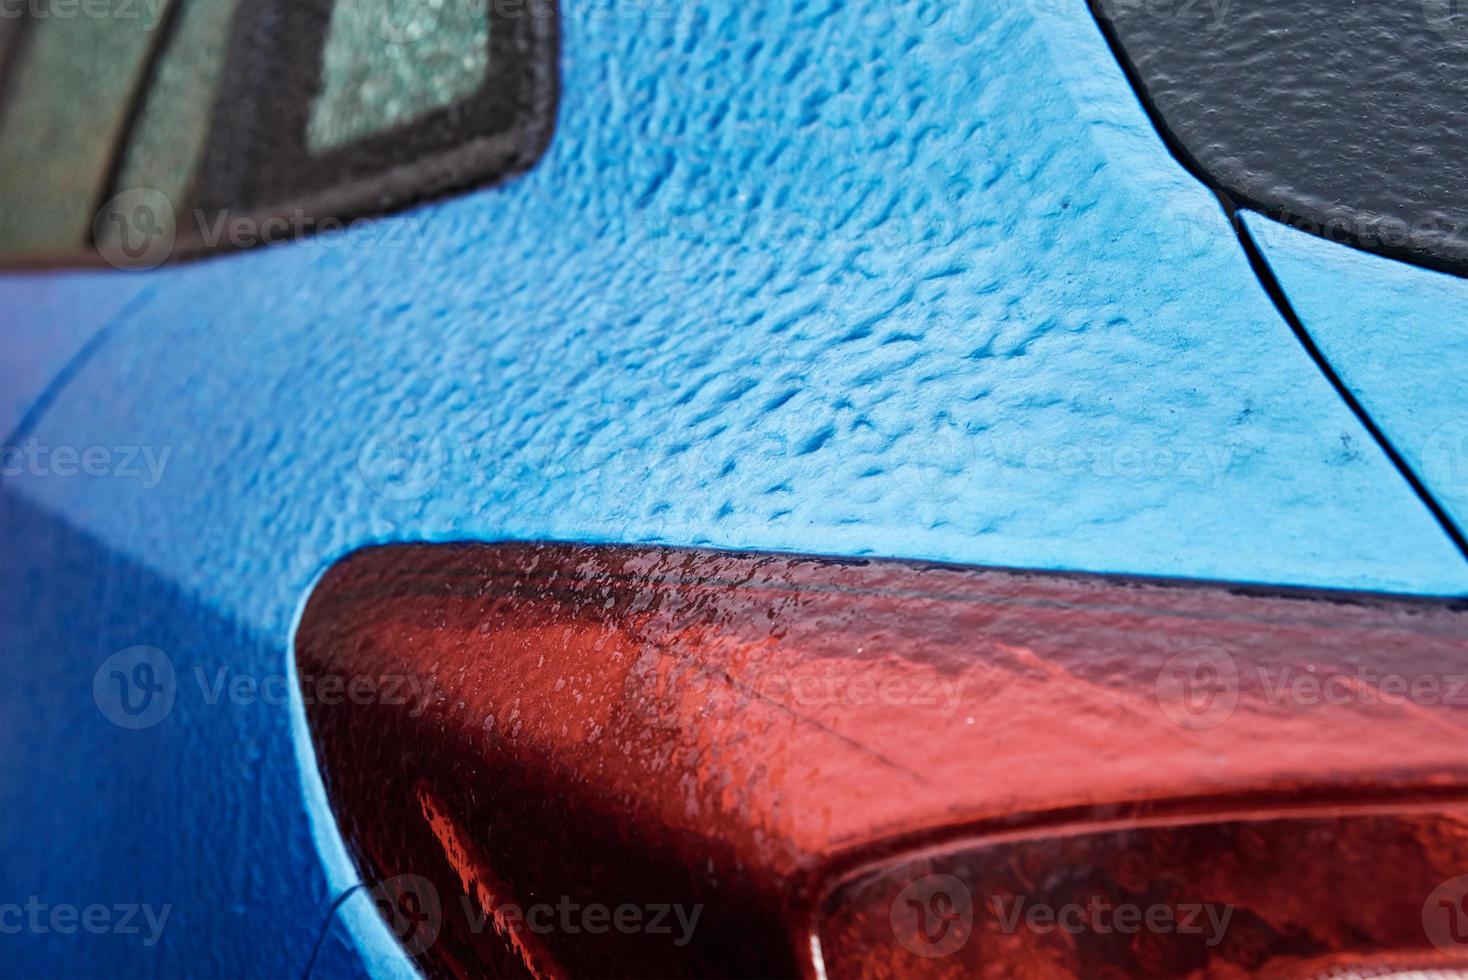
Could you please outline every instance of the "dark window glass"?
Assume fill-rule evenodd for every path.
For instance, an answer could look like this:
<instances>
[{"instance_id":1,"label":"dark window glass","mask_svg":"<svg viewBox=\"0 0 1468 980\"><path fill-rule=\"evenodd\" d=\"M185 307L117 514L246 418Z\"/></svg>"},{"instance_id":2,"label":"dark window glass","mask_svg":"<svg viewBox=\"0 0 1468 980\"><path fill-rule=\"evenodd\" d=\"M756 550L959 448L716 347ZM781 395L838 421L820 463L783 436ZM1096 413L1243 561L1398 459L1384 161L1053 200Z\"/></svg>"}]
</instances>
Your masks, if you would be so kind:
<instances>
[{"instance_id":1,"label":"dark window glass","mask_svg":"<svg viewBox=\"0 0 1468 980\"><path fill-rule=\"evenodd\" d=\"M98 0L88 5L31 3L20 9L26 19L7 18L7 61L4 74L4 103L0 105L0 249L44 257L72 253L85 243L112 164L113 149L125 131L129 108L143 78L151 49L159 40L167 4L150 5L127 0Z\"/></svg>"},{"instance_id":2,"label":"dark window glass","mask_svg":"<svg viewBox=\"0 0 1468 980\"><path fill-rule=\"evenodd\" d=\"M503 4L479 0L95 0L32 0L0 26L0 258L70 262L94 250L115 265L150 267L176 255L277 241L303 231L499 178L532 165L548 141L554 119L558 30L555 0Z\"/></svg>"}]
</instances>

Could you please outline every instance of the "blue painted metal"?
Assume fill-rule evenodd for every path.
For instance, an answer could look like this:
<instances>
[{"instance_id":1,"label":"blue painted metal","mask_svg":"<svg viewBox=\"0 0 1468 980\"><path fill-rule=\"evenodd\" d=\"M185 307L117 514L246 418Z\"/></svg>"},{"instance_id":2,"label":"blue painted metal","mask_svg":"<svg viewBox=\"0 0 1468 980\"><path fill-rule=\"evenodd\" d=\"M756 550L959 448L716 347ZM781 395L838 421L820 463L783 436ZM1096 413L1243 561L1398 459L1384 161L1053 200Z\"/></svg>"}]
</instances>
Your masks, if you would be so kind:
<instances>
[{"instance_id":1,"label":"blue painted metal","mask_svg":"<svg viewBox=\"0 0 1468 980\"><path fill-rule=\"evenodd\" d=\"M48 402L47 393L54 387L58 389L85 360L102 336L102 326L136 300L145 283L140 279L113 275L93 277L93 288L75 291L73 277L41 275L0 280L4 297L4 342L0 346L0 432L8 436L26 427L28 413L42 411Z\"/></svg>"},{"instance_id":2,"label":"blue painted metal","mask_svg":"<svg viewBox=\"0 0 1468 980\"><path fill-rule=\"evenodd\" d=\"M1066 4L958 6L973 19L923 26L902 3L566 6L563 118L547 158L519 181L368 224L348 241L322 239L129 277L149 290L123 317L101 313L113 277L67 276L68 299L107 334L28 426L39 446L146 447L166 461L157 477L44 473L7 477L0 498L2 632L0 799L0 847L0 894L176 903L165 939L151 950L110 937L7 936L6 970L110 974L301 974L337 896L356 881L326 809L297 701L287 705L210 694L221 670L265 682L291 672L290 635L310 583L335 559L367 543L400 540L548 538L808 551L1440 593L1468 593L1468 565L1315 369L1261 292L1213 199L1167 157L1091 22ZM175 671L174 707L156 726L134 732L109 724L94 699L93 676L115 652L141 644L163 649ZM365 915L342 925L353 951L316 962L376 970L394 955ZM0 279L0 304L27 320L27 277Z\"/></svg>"},{"instance_id":3,"label":"blue painted metal","mask_svg":"<svg viewBox=\"0 0 1468 980\"><path fill-rule=\"evenodd\" d=\"M401 953L398 944L384 924L368 890L360 887L347 895L332 918L314 958L307 980L352 980L369 976L376 980L406 980L418 976L417 968Z\"/></svg>"},{"instance_id":4,"label":"blue painted metal","mask_svg":"<svg viewBox=\"0 0 1468 980\"><path fill-rule=\"evenodd\" d=\"M1246 211L1245 221L1300 319L1334 369L1460 529L1468 534L1468 328L1468 280L1365 253L1306 233Z\"/></svg>"}]
</instances>

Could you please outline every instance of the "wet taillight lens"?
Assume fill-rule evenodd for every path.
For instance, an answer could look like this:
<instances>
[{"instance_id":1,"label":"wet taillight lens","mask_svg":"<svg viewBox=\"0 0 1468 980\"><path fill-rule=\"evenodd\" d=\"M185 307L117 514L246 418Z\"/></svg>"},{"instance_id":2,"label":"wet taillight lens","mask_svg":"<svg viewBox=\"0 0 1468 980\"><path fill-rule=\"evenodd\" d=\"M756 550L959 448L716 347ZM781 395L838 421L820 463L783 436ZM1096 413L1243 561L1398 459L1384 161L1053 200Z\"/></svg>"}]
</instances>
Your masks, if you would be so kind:
<instances>
[{"instance_id":1,"label":"wet taillight lens","mask_svg":"<svg viewBox=\"0 0 1468 980\"><path fill-rule=\"evenodd\" d=\"M297 635L298 670L323 774L343 833L389 924L422 967L441 976L1364 976L1468 966L1468 627L1463 604L859 561L641 548L513 544L384 547L357 553L328 572L312 596Z\"/></svg>"},{"instance_id":2,"label":"wet taillight lens","mask_svg":"<svg viewBox=\"0 0 1468 980\"><path fill-rule=\"evenodd\" d=\"M829 977L929 976L961 978L1062 977L1293 977L1359 976L1451 966L1456 944L1468 941L1468 920L1459 904L1468 892L1468 879L1441 888L1468 867L1468 807L1402 807L1385 811L1312 808L1303 812L1214 815L1201 821L1126 821L1095 826L1061 826L946 845L868 870L835 888L823 912L818 931ZM932 961L915 970L913 955Z\"/></svg>"}]
</instances>

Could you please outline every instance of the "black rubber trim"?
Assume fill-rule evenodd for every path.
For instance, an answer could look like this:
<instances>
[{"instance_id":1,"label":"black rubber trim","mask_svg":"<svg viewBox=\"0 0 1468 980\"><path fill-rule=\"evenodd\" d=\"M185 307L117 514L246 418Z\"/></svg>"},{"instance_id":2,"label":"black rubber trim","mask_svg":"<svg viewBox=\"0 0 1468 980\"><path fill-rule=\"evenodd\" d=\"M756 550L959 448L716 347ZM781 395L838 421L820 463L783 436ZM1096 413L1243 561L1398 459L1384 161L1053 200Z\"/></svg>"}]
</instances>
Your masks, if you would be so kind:
<instances>
[{"instance_id":1,"label":"black rubber trim","mask_svg":"<svg viewBox=\"0 0 1468 980\"><path fill-rule=\"evenodd\" d=\"M530 168L546 150L554 129L559 85L559 10L554 0L538 0L522 5L489 3L489 71L479 91L407 124L317 155L306 148L310 111L320 87L321 63L334 0L246 0L237 15L212 129L190 209L202 212L206 222L216 215L286 218L303 229L392 210L458 190L491 183ZM202 248L204 243L188 241L181 228L180 248Z\"/></svg>"},{"instance_id":2,"label":"black rubber trim","mask_svg":"<svg viewBox=\"0 0 1468 980\"><path fill-rule=\"evenodd\" d=\"M1219 202L1261 287L1314 363L1377 443L1464 557L1468 560L1468 539L1330 364L1311 336L1293 307L1268 262L1240 218L1241 203L1192 160L1161 121L1160 116L1106 19L1092 9L1096 23L1163 144L1178 163L1212 192Z\"/></svg>"},{"instance_id":3,"label":"black rubber trim","mask_svg":"<svg viewBox=\"0 0 1468 980\"><path fill-rule=\"evenodd\" d=\"M1459 0L1361 0L1345 4L1333 0L1088 0L1088 7L1175 157L1210 186L1224 189L1236 204L1332 242L1460 276L1468 276L1468 173L1460 163L1468 151L1468 11Z\"/></svg>"},{"instance_id":4,"label":"black rubber trim","mask_svg":"<svg viewBox=\"0 0 1468 980\"><path fill-rule=\"evenodd\" d=\"M100 213L106 203L112 196L127 159L127 151L132 142L150 93L156 82L163 57L171 47L183 17L182 6L194 0L169 0L164 6L162 21L156 26L142 67L130 96L125 115L114 142L109 151L109 159L102 185L96 189L92 212L94 216ZM88 244L93 248L97 247L95 223L88 233Z\"/></svg>"}]
</instances>

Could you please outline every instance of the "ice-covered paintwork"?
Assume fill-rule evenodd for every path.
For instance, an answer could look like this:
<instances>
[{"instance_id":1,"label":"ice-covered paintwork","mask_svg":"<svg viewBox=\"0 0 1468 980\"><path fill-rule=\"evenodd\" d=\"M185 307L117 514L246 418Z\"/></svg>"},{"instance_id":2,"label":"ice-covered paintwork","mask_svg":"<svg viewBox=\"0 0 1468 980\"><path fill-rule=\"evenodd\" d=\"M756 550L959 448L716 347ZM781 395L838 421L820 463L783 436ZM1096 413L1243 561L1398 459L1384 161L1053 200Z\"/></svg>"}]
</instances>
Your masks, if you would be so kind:
<instances>
[{"instance_id":1,"label":"ice-covered paintwork","mask_svg":"<svg viewBox=\"0 0 1468 980\"><path fill-rule=\"evenodd\" d=\"M0 894L175 903L165 940L148 950L119 936L7 938L6 967L22 974L63 964L78 974L287 975L304 971L332 901L354 880L320 796L299 708L205 697L220 669L262 680L289 670L292 626L311 583L335 559L369 542L463 538L657 542L1444 593L1468 592L1468 565L1315 368L1262 293L1213 199L1167 156L1094 27L1068 4L1001 5L925 28L908 6L881 2L566 6L560 128L544 160L523 179L375 222L344 241L320 239L127 277L147 290L119 313L117 277L88 272L61 278L75 322L106 333L17 437L52 446L148 447L168 458L160 479L19 474L0 492L0 607L6 627L0 680L0 829L26 846L0 848ZM92 675L110 654L141 643L167 651L179 680L172 714L144 732L114 728L93 703ZM393 956L364 915L345 936L373 953L325 956L316 966L350 969ZM8 319L32 319L33 276L0 279ZM392 463L398 446L417 446L417 466Z\"/></svg>"},{"instance_id":2,"label":"ice-covered paintwork","mask_svg":"<svg viewBox=\"0 0 1468 980\"><path fill-rule=\"evenodd\" d=\"M1245 221L1298 316L1333 367L1460 529L1468 534L1468 280L1361 252L1245 211Z\"/></svg>"},{"instance_id":3,"label":"ice-covered paintwork","mask_svg":"<svg viewBox=\"0 0 1468 980\"><path fill-rule=\"evenodd\" d=\"M1468 787L1468 743L1448 736L1465 714L1448 702L1392 708L1386 676L1445 677L1468 660L1468 608L1459 603L1146 584L1109 578L677 549L499 543L491 545L411 545L365 549L334 566L313 590L295 639L300 676L398 680L401 697L308 705L321 765L341 827L399 932L431 976L1012 978L1070 976L1164 977L1277 975L1306 946L1313 954L1405 954L1422 943L1422 900L1468 856L1468 831L1423 830L1408 816L1384 868L1378 832L1341 824L1336 860L1280 873L1280 854L1300 851L1297 833L1245 847L1232 884L1177 874L1199 860L1160 841L1130 850L1103 847L1065 872L1046 856L1057 825L1127 828L1169 812L1209 822L1303 806L1336 806L1369 785L1374 799L1446 799ZM809 946L826 893L856 868L887 865L899 849L1022 834L1031 853L964 873L977 907L989 896L1023 894L994 880L1025 872L1032 888L1084 889L1113 905L1139 893L1178 887L1195 902L1239 901L1240 931L1214 951L1191 939L1141 944L1077 937L1026 957L993 926L961 955L918 971L891 907L915 873L863 904L864 929L839 928L824 971ZM702 910L695 931L677 941L648 934L535 929L522 908L556 894L576 903L669 902ZM1285 711L1272 679L1296 675L1364 693ZM1340 912L1322 907L1320 882L1301 891L1300 880L1356 880ZM1215 697L1198 697L1197 677L1220 676ZM828 922L853 919L839 903Z\"/></svg>"},{"instance_id":4,"label":"ice-covered paintwork","mask_svg":"<svg viewBox=\"0 0 1468 980\"><path fill-rule=\"evenodd\" d=\"M37 276L26 279L0 279L3 340L0 344L0 431L8 435L26 428L28 413L44 411L46 392L59 389L58 381L79 368L100 342L98 323L112 318L145 287L138 277L111 276L97 279L95 288L87 289L84 303L72 291L74 282L68 277Z\"/></svg>"}]
</instances>

